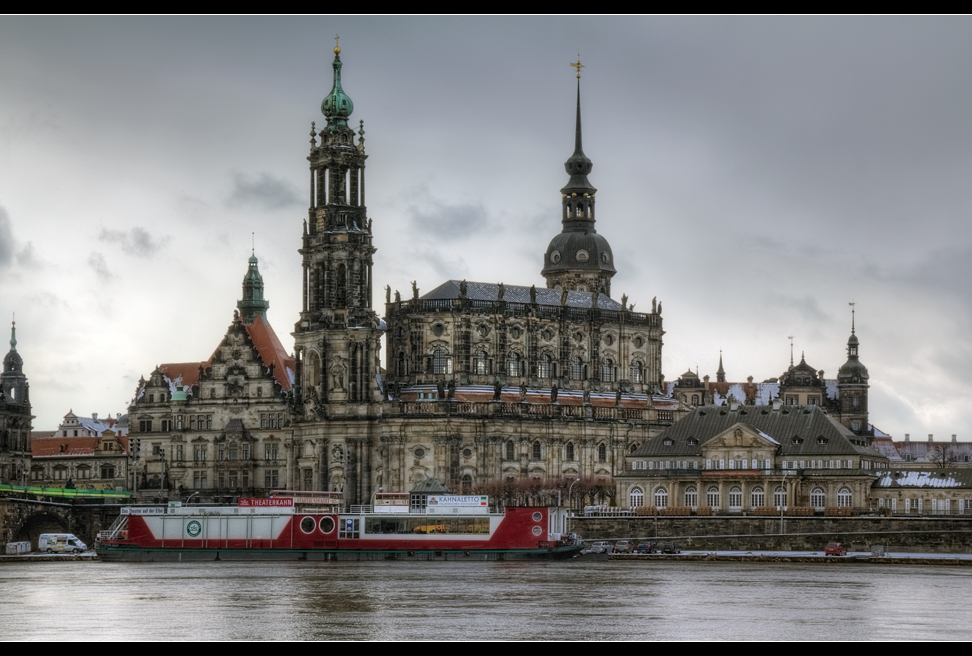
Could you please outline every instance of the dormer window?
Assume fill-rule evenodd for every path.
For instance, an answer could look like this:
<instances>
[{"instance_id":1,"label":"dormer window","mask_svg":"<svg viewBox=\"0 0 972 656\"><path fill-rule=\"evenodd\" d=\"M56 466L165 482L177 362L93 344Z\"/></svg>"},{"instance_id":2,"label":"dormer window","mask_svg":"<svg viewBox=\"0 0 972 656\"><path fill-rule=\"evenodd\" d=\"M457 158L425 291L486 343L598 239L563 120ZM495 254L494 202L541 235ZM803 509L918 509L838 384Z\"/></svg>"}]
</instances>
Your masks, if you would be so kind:
<instances>
[{"instance_id":1,"label":"dormer window","mask_svg":"<svg viewBox=\"0 0 972 656\"><path fill-rule=\"evenodd\" d=\"M817 438L817 444L824 445L822 444L827 444L828 440L828 439L822 436L821 436Z\"/></svg>"},{"instance_id":2,"label":"dormer window","mask_svg":"<svg viewBox=\"0 0 972 656\"><path fill-rule=\"evenodd\" d=\"M673 440L669 438L667 438L663 440L663 444L666 446L672 446L673 444Z\"/></svg>"},{"instance_id":3,"label":"dormer window","mask_svg":"<svg viewBox=\"0 0 972 656\"><path fill-rule=\"evenodd\" d=\"M798 436L796 436L792 438L792 443L795 444L802 444L804 439Z\"/></svg>"}]
</instances>

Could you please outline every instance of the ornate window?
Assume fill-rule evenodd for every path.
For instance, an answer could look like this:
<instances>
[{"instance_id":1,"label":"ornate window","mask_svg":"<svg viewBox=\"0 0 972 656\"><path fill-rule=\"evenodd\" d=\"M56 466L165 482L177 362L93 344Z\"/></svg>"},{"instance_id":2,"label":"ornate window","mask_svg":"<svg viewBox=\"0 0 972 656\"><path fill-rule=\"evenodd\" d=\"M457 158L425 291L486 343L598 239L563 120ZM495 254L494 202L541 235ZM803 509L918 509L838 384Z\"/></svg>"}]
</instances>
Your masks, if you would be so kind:
<instances>
[{"instance_id":1,"label":"ornate window","mask_svg":"<svg viewBox=\"0 0 972 656\"><path fill-rule=\"evenodd\" d=\"M584 380L584 365L580 357L574 357L570 363L570 378L574 380Z\"/></svg>"},{"instance_id":2,"label":"ornate window","mask_svg":"<svg viewBox=\"0 0 972 656\"><path fill-rule=\"evenodd\" d=\"M851 490L847 487L841 487L837 493L837 505L840 507L851 507L853 499Z\"/></svg>"},{"instance_id":3,"label":"ornate window","mask_svg":"<svg viewBox=\"0 0 972 656\"><path fill-rule=\"evenodd\" d=\"M535 441L532 446L532 460L542 460L542 450L540 441Z\"/></svg>"},{"instance_id":4,"label":"ornate window","mask_svg":"<svg viewBox=\"0 0 972 656\"><path fill-rule=\"evenodd\" d=\"M765 505L765 497L764 488L760 486L754 486L751 491L751 506L754 508L761 507Z\"/></svg>"},{"instance_id":5,"label":"ornate window","mask_svg":"<svg viewBox=\"0 0 972 656\"><path fill-rule=\"evenodd\" d=\"M519 376L521 369L522 359L519 353L513 351L509 354L507 370L508 376Z\"/></svg>"},{"instance_id":6,"label":"ornate window","mask_svg":"<svg viewBox=\"0 0 972 656\"><path fill-rule=\"evenodd\" d=\"M601 368L601 380L604 382L612 382L615 380L614 369L614 364L613 360L609 358L605 358Z\"/></svg>"},{"instance_id":7,"label":"ornate window","mask_svg":"<svg viewBox=\"0 0 972 656\"><path fill-rule=\"evenodd\" d=\"M644 375L644 366L642 362L636 360L632 362L630 369L630 378L633 383L642 383Z\"/></svg>"},{"instance_id":8,"label":"ornate window","mask_svg":"<svg viewBox=\"0 0 972 656\"><path fill-rule=\"evenodd\" d=\"M542 354L539 365L539 376L542 378L551 378L554 376L553 367L553 360L549 354Z\"/></svg>"},{"instance_id":9,"label":"ornate window","mask_svg":"<svg viewBox=\"0 0 972 656\"><path fill-rule=\"evenodd\" d=\"M515 460L515 446L513 440L508 440L505 445L505 460Z\"/></svg>"},{"instance_id":10,"label":"ornate window","mask_svg":"<svg viewBox=\"0 0 972 656\"><path fill-rule=\"evenodd\" d=\"M713 508L720 508L720 498L719 489L716 485L712 485L707 488L706 499L707 505Z\"/></svg>"},{"instance_id":11,"label":"ornate window","mask_svg":"<svg viewBox=\"0 0 972 656\"><path fill-rule=\"evenodd\" d=\"M572 442L568 442L566 445L566 450L565 461L575 461L575 448Z\"/></svg>"},{"instance_id":12,"label":"ornate window","mask_svg":"<svg viewBox=\"0 0 972 656\"><path fill-rule=\"evenodd\" d=\"M644 505L644 495L643 490L639 487L635 487L631 489L629 496L629 508L636 508Z\"/></svg>"},{"instance_id":13,"label":"ornate window","mask_svg":"<svg viewBox=\"0 0 972 656\"><path fill-rule=\"evenodd\" d=\"M489 374L488 359L487 351L483 350L477 353L474 362L474 372L479 375L485 375Z\"/></svg>"},{"instance_id":14,"label":"ornate window","mask_svg":"<svg viewBox=\"0 0 972 656\"><path fill-rule=\"evenodd\" d=\"M818 486L813 488L810 493L810 503L815 509L820 510L824 508L826 501L824 489Z\"/></svg>"},{"instance_id":15,"label":"ornate window","mask_svg":"<svg viewBox=\"0 0 972 656\"><path fill-rule=\"evenodd\" d=\"M698 506L698 496L697 489L694 485L690 485L685 489L684 496L684 505L694 508Z\"/></svg>"},{"instance_id":16,"label":"ornate window","mask_svg":"<svg viewBox=\"0 0 972 656\"><path fill-rule=\"evenodd\" d=\"M787 504L787 494L782 486L777 486L774 491L773 505L777 507L785 507Z\"/></svg>"},{"instance_id":17,"label":"ornate window","mask_svg":"<svg viewBox=\"0 0 972 656\"><path fill-rule=\"evenodd\" d=\"M607 451L606 446L603 442L598 445L598 460L601 462L607 462Z\"/></svg>"},{"instance_id":18,"label":"ornate window","mask_svg":"<svg viewBox=\"0 0 972 656\"><path fill-rule=\"evenodd\" d=\"M451 373L450 361L449 360L444 349L434 349L432 357L432 374L446 374Z\"/></svg>"},{"instance_id":19,"label":"ornate window","mask_svg":"<svg viewBox=\"0 0 972 656\"><path fill-rule=\"evenodd\" d=\"M740 486L735 485L731 487L730 486L728 498L730 510L741 510L742 504L742 492Z\"/></svg>"},{"instance_id":20,"label":"ornate window","mask_svg":"<svg viewBox=\"0 0 972 656\"><path fill-rule=\"evenodd\" d=\"M659 508L663 508L667 507L668 503L668 491L665 487L661 487L661 486L655 489L654 496L654 505Z\"/></svg>"}]
</instances>

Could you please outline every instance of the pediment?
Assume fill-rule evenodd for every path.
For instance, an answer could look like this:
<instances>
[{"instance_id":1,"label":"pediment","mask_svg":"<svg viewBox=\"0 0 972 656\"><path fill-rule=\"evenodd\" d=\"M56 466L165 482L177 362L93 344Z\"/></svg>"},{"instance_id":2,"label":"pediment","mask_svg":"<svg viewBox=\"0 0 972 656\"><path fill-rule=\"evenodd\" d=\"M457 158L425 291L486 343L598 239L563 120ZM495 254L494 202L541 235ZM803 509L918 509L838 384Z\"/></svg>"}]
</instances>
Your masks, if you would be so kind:
<instances>
[{"instance_id":1,"label":"pediment","mask_svg":"<svg viewBox=\"0 0 972 656\"><path fill-rule=\"evenodd\" d=\"M722 447L755 448L777 448L780 444L763 433L744 423L739 422L715 435L702 444L702 448L706 449Z\"/></svg>"}]
</instances>

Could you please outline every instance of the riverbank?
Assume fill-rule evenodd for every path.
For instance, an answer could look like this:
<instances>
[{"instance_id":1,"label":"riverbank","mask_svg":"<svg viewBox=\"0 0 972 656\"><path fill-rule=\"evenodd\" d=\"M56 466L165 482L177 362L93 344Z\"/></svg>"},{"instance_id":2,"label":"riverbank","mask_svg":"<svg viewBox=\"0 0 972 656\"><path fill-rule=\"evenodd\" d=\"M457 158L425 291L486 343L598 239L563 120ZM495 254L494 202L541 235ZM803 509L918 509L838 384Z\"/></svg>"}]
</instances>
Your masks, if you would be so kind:
<instances>
[{"instance_id":1,"label":"riverbank","mask_svg":"<svg viewBox=\"0 0 972 656\"><path fill-rule=\"evenodd\" d=\"M608 559L612 561L681 561L779 563L824 563L833 565L862 563L887 565L892 564L954 566L972 567L972 554L888 553L884 555L875 555L870 552L850 552L845 556L826 556L822 551L812 552L780 551L687 551L677 554L609 554Z\"/></svg>"}]
</instances>

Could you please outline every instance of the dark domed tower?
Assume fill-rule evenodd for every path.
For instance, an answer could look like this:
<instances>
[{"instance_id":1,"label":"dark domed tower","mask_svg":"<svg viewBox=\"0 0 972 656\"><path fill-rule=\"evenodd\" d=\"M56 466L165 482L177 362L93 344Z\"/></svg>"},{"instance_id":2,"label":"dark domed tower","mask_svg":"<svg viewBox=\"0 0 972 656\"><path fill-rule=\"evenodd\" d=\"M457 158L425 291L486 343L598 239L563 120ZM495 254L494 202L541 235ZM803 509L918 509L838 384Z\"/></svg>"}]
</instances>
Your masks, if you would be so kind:
<instances>
[{"instance_id":1,"label":"dark domed tower","mask_svg":"<svg viewBox=\"0 0 972 656\"><path fill-rule=\"evenodd\" d=\"M855 333L854 314L852 309L852 332L847 345L848 359L839 369L837 378L838 384L838 398L840 418L841 423L859 436L869 436L873 435L868 419L868 381L869 377L867 369L859 360L859 341Z\"/></svg>"},{"instance_id":2,"label":"dark domed tower","mask_svg":"<svg viewBox=\"0 0 972 656\"><path fill-rule=\"evenodd\" d=\"M16 348L15 324L11 327L10 350L3 360L3 372L0 376L0 443L0 483L13 484L23 484L30 467L31 406L29 399L29 386L23 371L23 361Z\"/></svg>"},{"instance_id":3,"label":"dark domed tower","mask_svg":"<svg viewBox=\"0 0 972 656\"><path fill-rule=\"evenodd\" d=\"M343 414L334 404L377 402L380 398L376 380L380 330L378 317L372 309L372 274L373 254L371 222L367 217L365 201L365 155L363 121L357 134L347 123L354 104L342 88L340 48L334 47L333 87L320 106L327 123L320 132L312 123L310 146L310 203L300 251L303 257L303 308L295 329L296 349L299 362L298 386L308 419Z\"/></svg>"},{"instance_id":4,"label":"dark domed tower","mask_svg":"<svg viewBox=\"0 0 972 656\"><path fill-rule=\"evenodd\" d=\"M251 324L258 315L267 323L266 311L269 307L269 303L264 297L264 283L258 268L258 261L254 252L249 259L248 269L243 281L243 298L237 303L243 323L247 325Z\"/></svg>"},{"instance_id":5,"label":"dark domed tower","mask_svg":"<svg viewBox=\"0 0 972 656\"><path fill-rule=\"evenodd\" d=\"M592 169L592 163L582 150L581 116L579 82L580 77L578 61L577 103L574 152L565 163L565 168L570 177L568 183L562 190L562 232L552 239L545 253L542 274L546 279L547 287L567 290L595 292L609 296L611 279L616 273L612 251L606 239L595 231L595 189L586 177Z\"/></svg>"}]
</instances>

